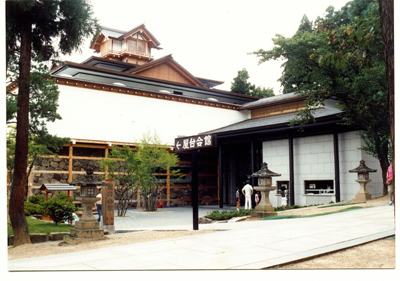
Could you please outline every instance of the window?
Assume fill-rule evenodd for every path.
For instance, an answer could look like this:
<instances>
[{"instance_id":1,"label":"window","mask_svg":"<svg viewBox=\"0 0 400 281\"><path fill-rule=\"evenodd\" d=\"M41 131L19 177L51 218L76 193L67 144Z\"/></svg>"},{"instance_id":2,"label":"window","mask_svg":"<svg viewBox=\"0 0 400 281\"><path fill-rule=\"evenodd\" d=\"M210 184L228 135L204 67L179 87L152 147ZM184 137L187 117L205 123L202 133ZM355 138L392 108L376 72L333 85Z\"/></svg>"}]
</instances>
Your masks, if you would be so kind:
<instances>
[{"instance_id":1,"label":"window","mask_svg":"<svg viewBox=\"0 0 400 281\"><path fill-rule=\"evenodd\" d=\"M335 193L334 190L333 180L306 180L305 183L305 194L308 195L320 195L322 194L331 195Z\"/></svg>"},{"instance_id":2,"label":"window","mask_svg":"<svg viewBox=\"0 0 400 281\"><path fill-rule=\"evenodd\" d=\"M148 42L136 39L127 39L127 47L128 51L134 53L143 55L147 55L148 52L147 43Z\"/></svg>"},{"instance_id":3,"label":"window","mask_svg":"<svg viewBox=\"0 0 400 281\"><path fill-rule=\"evenodd\" d=\"M277 191L275 191L283 196L287 196L285 195L289 193L289 181L279 181L275 182L277 183Z\"/></svg>"}]
</instances>

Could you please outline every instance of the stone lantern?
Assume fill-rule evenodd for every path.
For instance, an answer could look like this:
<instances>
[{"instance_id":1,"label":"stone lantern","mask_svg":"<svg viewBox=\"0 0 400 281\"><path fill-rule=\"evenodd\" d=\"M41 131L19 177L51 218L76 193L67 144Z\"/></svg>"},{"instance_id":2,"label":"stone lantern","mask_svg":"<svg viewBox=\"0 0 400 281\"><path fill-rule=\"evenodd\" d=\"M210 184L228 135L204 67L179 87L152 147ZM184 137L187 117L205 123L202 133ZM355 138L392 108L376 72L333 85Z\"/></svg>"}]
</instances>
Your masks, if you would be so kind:
<instances>
[{"instance_id":1,"label":"stone lantern","mask_svg":"<svg viewBox=\"0 0 400 281\"><path fill-rule=\"evenodd\" d=\"M270 191L276 190L276 186L272 186L272 176L280 176L282 175L273 172L268 169L268 164L264 162L262 165L260 170L252 174L251 177L258 178L258 186L254 187L255 190L261 192L261 200L259 204L255 207L255 211L251 212L251 217L265 218L264 217L277 215L270 201L269 196Z\"/></svg>"},{"instance_id":2,"label":"stone lantern","mask_svg":"<svg viewBox=\"0 0 400 281\"><path fill-rule=\"evenodd\" d=\"M356 182L360 183L360 189L356 196L352 201L352 203L357 203L366 202L366 201L371 199L371 196L366 189L366 185L371 181L369 178L369 173L372 172L377 172L377 170L376 169L372 169L366 166L364 160L360 160L360 165L356 168L348 171L351 172L357 173L357 177Z\"/></svg>"},{"instance_id":3,"label":"stone lantern","mask_svg":"<svg viewBox=\"0 0 400 281\"><path fill-rule=\"evenodd\" d=\"M95 240L100 239L104 237L104 230L100 228L100 224L94 216L92 211L93 205L98 200L97 196L99 192L97 186L107 185L107 183L99 181L97 179L93 174L93 169L89 167L86 172L85 177L80 181L71 182L70 185L76 185L80 186L80 194L75 199L81 202L83 207L83 213L79 220L75 224L75 229L70 229L70 235L64 236L64 242L71 244L77 244L84 241L91 240Z\"/></svg>"}]
</instances>

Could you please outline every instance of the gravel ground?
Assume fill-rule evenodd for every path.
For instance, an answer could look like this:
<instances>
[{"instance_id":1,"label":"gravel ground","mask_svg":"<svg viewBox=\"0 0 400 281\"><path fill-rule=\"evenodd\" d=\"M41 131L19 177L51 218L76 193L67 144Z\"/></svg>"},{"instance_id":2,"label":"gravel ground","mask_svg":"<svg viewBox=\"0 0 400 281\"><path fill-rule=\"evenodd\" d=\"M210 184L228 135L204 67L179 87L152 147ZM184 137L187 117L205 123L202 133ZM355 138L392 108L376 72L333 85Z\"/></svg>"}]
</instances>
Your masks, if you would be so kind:
<instances>
[{"instance_id":1,"label":"gravel ground","mask_svg":"<svg viewBox=\"0 0 400 281\"><path fill-rule=\"evenodd\" d=\"M273 269L329 269L350 268L354 269L379 268L395 268L395 240L383 239L352 248L321 256L307 260L272 268ZM103 240L74 245L59 246L60 242L56 242L36 244L30 244L13 247L8 248L8 260L37 257L49 255L75 252L101 248L154 241L164 239L176 238L184 236L210 233L214 231L210 230L200 230L198 231L145 231L122 234L109 235ZM355 205L353 205L325 208L312 207L279 212L280 215L298 215L302 216L336 211L342 209L348 208ZM364 207L379 206L388 204L388 196L376 198L355 206ZM246 220L255 220L250 218Z\"/></svg>"}]
</instances>

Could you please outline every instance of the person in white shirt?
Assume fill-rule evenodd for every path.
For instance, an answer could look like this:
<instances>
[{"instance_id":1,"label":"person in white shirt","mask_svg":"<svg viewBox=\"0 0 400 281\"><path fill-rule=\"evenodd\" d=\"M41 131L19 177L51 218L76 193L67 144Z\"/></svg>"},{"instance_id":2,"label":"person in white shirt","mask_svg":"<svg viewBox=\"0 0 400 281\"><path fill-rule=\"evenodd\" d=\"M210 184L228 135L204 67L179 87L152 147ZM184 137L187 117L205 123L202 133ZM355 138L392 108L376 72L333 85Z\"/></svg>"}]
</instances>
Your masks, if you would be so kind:
<instances>
[{"instance_id":1,"label":"person in white shirt","mask_svg":"<svg viewBox=\"0 0 400 281\"><path fill-rule=\"evenodd\" d=\"M251 201L251 197L253 193L253 188L249 183L251 182L248 180L247 179L246 184L242 189L242 192L245 196L245 209L250 209L252 208Z\"/></svg>"}]
</instances>

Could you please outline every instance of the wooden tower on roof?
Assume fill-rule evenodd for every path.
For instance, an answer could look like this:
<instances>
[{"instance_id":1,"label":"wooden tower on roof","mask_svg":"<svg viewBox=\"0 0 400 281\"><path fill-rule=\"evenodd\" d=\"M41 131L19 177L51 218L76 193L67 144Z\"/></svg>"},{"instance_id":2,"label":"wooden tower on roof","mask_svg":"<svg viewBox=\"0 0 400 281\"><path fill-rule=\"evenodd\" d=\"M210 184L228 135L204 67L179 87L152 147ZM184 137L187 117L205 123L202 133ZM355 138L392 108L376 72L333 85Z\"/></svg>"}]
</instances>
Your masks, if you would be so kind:
<instances>
[{"instance_id":1,"label":"wooden tower on roof","mask_svg":"<svg viewBox=\"0 0 400 281\"><path fill-rule=\"evenodd\" d=\"M95 49L95 52L100 53L101 58L131 63L133 64L142 65L155 59L154 58L151 53L153 49L163 49L159 47L160 43L146 28L143 24L127 32L105 27L102 27L101 31L96 35L91 45L91 49Z\"/></svg>"},{"instance_id":2,"label":"wooden tower on roof","mask_svg":"<svg viewBox=\"0 0 400 281\"><path fill-rule=\"evenodd\" d=\"M211 88L224 82L196 77L179 64L169 55L156 59L152 54L152 49L163 49L159 47L160 43L146 28L143 24L127 32L105 27L102 27L101 31L95 36L90 48L96 51L95 52L100 54L101 59L116 61L120 64L124 64L124 67L129 67L129 69L123 71L127 74L138 75L142 77L147 77L159 79L166 81L173 82L205 88ZM92 63L93 58L87 60Z\"/></svg>"}]
</instances>

